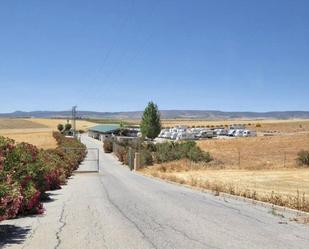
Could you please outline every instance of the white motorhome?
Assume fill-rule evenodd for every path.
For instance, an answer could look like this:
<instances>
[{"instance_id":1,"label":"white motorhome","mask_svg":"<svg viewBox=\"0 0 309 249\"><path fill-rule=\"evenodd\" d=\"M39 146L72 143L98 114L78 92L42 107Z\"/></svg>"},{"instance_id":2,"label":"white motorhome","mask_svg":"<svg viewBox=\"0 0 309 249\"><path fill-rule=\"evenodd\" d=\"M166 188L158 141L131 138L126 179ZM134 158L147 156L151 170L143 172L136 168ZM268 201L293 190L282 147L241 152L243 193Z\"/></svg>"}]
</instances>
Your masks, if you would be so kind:
<instances>
[{"instance_id":1,"label":"white motorhome","mask_svg":"<svg viewBox=\"0 0 309 249\"><path fill-rule=\"evenodd\" d=\"M218 136L224 136L228 135L228 131L225 129L223 129L219 128L221 129L216 129L215 131Z\"/></svg>"},{"instance_id":2,"label":"white motorhome","mask_svg":"<svg viewBox=\"0 0 309 249\"><path fill-rule=\"evenodd\" d=\"M235 129L230 129L228 132L228 136L234 136L236 131Z\"/></svg>"},{"instance_id":3,"label":"white motorhome","mask_svg":"<svg viewBox=\"0 0 309 249\"><path fill-rule=\"evenodd\" d=\"M257 135L256 131L246 130L243 131L243 136L246 137L253 137L257 136Z\"/></svg>"},{"instance_id":4,"label":"white motorhome","mask_svg":"<svg viewBox=\"0 0 309 249\"><path fill-rule=\"evenodd\" d=\"M177 136L176 140L191 140L195 139L195 137L193 133L187 132L179 132Z\"/></svg>"},{"instance_id":5,"label":"white motorhome","mask_svg":"<svg viewBox=\"0 0 309 249\"><path fill-rule=\"evenodd\" d=\"M234 136L237 137L242 137L243 135L244 130L240 129L239 129L235 131Z\"/></svg>"},{"instance_id":6,"label":"white motorhome","mask_svg":"<svg viewBox=\"0 0 309 249\"><path fill-rule=\"evenodd\" d=\"M217 135L215 131L213 130L204 130L200 132L197 137L200 138L212 138L216 136Z\"/></svg>"}]
</instances>

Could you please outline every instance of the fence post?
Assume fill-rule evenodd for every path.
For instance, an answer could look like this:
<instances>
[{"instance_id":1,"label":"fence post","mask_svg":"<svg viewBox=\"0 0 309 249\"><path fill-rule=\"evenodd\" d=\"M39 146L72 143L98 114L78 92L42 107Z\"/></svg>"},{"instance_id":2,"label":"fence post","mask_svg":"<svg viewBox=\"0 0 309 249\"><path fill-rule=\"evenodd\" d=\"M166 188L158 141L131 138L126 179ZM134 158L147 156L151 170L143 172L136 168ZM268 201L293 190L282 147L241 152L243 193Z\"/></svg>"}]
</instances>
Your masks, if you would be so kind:
<instances>
[{"instance_id":1,"label":"fence post","mask_svg":"<svg viewBox=\"0 0 309 249\"><path fill-rule=\"evenodd\" d=\"M133 148L129 147L128 156L128 164L130 165L128 165L130 169L131 170L132 170L134 165L132 164L135 162L132 162L132 149Z\"/></svg>"},{"instance_id":2,"label":"fence post","mask_svg":"<svg viewBox=\"0 0 309 249\"><path fill-rule=\"evenodd\" d=\"M141 162L140 158L141 160L140 153L136 152L135 154L134 161L134 169L135 171L139 169L140 167L140 160Z\"/></svg>"},{"instance_id":3,"label":"fence post","mask_svg":"<svg viewBox=\"0 0 309 249\"><path fill-rule=\"evenodd\" d=\"M286 152L284 150L284 169L286 166Z\"/></svg>"}]
</instances>

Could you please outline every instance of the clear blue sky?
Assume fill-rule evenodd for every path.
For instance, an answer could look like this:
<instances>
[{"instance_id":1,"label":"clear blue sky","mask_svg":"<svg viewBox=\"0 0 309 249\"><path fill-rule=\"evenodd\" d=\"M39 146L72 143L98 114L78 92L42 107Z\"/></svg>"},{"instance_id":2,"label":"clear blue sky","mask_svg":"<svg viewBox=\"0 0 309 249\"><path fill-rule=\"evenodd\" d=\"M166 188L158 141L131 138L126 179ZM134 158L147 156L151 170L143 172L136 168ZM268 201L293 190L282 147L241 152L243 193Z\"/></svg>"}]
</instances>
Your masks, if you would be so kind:
<instances>
[{"instance_id":1,"label":"clear blue sky","mask_svg":"<svg viewBox=\"0 0 309 249\"><path fill-rule=\"evenodd\" d=\"M161 109L188 109L238 111L303 110L309 110L309 0L303 0L156 0L93 0L89 1L67 0L44 1L38 0L0 0L0 112L8 112L18 110L65 110L76 104L81 110L117 111L142 110L149 100L155 101Z\"/></svg>"}]
</instances>

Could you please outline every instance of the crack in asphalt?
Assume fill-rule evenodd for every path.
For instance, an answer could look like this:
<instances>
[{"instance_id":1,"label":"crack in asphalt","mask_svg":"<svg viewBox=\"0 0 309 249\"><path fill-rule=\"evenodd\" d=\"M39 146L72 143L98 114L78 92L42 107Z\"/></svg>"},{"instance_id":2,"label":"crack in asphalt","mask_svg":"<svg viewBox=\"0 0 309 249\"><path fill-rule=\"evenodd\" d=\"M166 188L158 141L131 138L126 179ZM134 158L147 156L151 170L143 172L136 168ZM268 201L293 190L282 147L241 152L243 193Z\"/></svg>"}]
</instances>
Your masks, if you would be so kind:
<instances>
[{"instance_id":1,"label":"crack in asphalt","mask_svg":"<svg viewBox=\"0 0 309 249\"><path fill-rule=\"evenodd\" d=\"M61 233L63 229L66 224L66 220L65 222L66 216L64 217L65 202L62 207L61 214L60 213L59 223L61 223L61 225L56 233L57 244L56 245L54 248L55 249L59 248L60 244L61 244L60 233Z\"/></svg>"},{"instance_id":2,"label":"crack in asphalt","mask_svg":"<svg viewBox=\"0 0 309 249\"><path fill-rule=\"evenodd\" d=\"M138 224L128 217L120 208L117 204L113 202L109 195L109 194L106 189L104 185L104 184L100 178L101 185L102 185L105 192L108 200L118 211L121 215L136 227L136 228L142 235L153 248L158 249L157 247L150 239L142 230L138 225Z\"/></svg>"}]
</instances>

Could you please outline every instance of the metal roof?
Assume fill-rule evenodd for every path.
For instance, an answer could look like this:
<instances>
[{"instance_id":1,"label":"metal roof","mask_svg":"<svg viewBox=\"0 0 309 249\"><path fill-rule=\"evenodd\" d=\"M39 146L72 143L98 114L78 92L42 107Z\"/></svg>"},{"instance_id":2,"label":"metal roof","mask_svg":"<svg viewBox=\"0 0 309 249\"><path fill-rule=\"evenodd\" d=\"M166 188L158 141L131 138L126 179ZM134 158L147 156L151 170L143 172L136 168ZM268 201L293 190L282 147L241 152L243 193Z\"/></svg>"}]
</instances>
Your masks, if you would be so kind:
<instances>
[{"instance_id":1,"label":"metal roof","mask_svg":"<svg viewBox=\"0 0 309 249\"><path fill-rule=\"evenodd\" d=\"M100 124L89 128L89 131L92 131L102 133L109 133L117 130L121 127L120 126L119 124Z\"/></svg>"}]
</instances>

